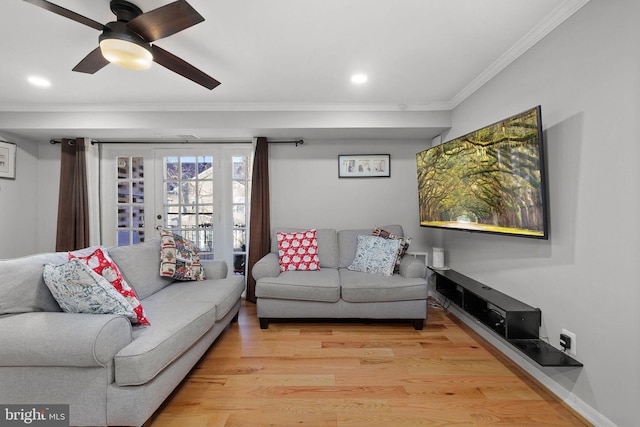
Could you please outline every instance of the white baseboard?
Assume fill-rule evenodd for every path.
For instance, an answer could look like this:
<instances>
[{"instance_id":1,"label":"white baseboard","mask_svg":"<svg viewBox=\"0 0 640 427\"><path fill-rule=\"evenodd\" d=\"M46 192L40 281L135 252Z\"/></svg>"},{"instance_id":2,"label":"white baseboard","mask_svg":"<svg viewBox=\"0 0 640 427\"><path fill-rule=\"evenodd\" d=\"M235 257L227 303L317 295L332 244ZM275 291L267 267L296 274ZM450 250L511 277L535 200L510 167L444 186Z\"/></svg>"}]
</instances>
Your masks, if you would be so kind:
<instances>
[{"instance_id":1,"label":"white baseboard","mask_svg":"<svg viewBox=\"0 0 640 427\"><path fill-rule=\"evenodd\" d=\"M517 350L500 338L492 331L468 314L452 304L446 309L449 311L500 351L545 387L550 392L596 427L618 427L614 423L570 391L569 391L548 376L539 366L523 355Z\"/></svg>"}]
</instances>

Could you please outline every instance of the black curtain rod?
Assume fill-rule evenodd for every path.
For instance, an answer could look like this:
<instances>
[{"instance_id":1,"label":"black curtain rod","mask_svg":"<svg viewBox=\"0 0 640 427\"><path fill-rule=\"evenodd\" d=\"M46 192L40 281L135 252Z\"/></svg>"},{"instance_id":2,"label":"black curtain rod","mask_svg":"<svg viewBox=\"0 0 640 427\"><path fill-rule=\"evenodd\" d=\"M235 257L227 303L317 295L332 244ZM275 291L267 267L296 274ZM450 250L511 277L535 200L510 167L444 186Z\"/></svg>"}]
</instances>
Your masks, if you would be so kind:
<instances>
[{"instance_id":1,"label":"black curtain rod","mask_svg":"<svg viewBox=\"0 0 640 427\"><path fill-rule=\"evenodd\" d=\"M62 140L51 139L49 142L53 145L62 143ZM75 138L69 138L68 140L71 145L75 144ZM97 143L100 143L100 141L95 140L91 140L91 145L93 145Z\"/></svg>"},{"instance_id":2,"label":"black curtain rod","mask_svg":"<svg viewBox=\"0 0 640 427\"><path fill-rule=\"evenodd\" d=\"M54 144L58 144L62 143L62 140L51 139L49 142L53 145ZM75 138L69 138L68 141L71 145L75 144ZM91 143L92 145L98 141L91 141Z\"/></svg>"},{"instance_id":3,"label":"black curtain rod","mask_svg":"<svg viewBox=\"0 0 640 427\"><path fill-rule=\"evenodd\" d=\"M299 144L300 145L304 144L304 140L300 139L298 140L268 140L266 141L270 144L274 143L277 144L295 144L296 148Z\"/></svg>"},{"instance_id":4,"label":"black curtain rod","mask_svg":"<svg viewBox=\"0 0 640 427\"><path fill-rule=\"evenodd\" d=\"M220 142L204 141L155 141L157 142L151 141L138 142L128 141L105 141L91 140L91 145L98 144L204 144L227 143L249 143L249 141ZM285 144L295 144L296 148L299 144L300 145L304 144L304 140L301 139L297 140L268 140L268 143ZM51 139L49 144L58 144L62 142L62 140ZM71 143L75 142L74 139L70 139Z\"/></svg>"},{"instance_id":5,"label":"black curtain rod","mask_svg":"<svg viewBox=\"0 0 640 427\"><path fill-rule=\"evenodd\" d=\"M190 140L184 141L109 141L91 140L91 145L100 144L153 144L157 145L162 144L172 144L176 145L181 144L187 144L191 145L196 144L211 144L222 143L226 144L231 143L250 143L250 141L225 141L194 141ZM58 144L62 142L61 140L50 139L50 144ZM74 138L70 140L74 143Z\"/></svg>"}]
</instances>

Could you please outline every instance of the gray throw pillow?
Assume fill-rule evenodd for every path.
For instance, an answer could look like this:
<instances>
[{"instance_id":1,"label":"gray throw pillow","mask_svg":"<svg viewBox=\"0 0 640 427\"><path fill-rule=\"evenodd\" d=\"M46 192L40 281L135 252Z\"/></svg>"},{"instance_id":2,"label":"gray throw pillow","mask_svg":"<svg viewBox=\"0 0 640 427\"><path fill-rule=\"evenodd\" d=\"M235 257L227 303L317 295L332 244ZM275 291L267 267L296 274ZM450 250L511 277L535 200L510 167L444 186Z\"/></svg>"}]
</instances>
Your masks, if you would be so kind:
<instances>
[{"instance_id":1,"label":"gray throw pillow","mask_svg":"<svg viewBox=\"0 0 640 427\"><path fill-rule=\"evenodd\" d=\"M137 321L137 317L132 307L126 300L108 281L93 271L80 260L75 258L66 263L59 265L49 264L45 265L43 273L44 281L63 311L73 313L114 314L124 315L133 321Z\"/></svg>"},{"instance_id":2,"label":"gray throw pillow","mask_svg":"<svg viewBox=\"0 0 640 427\"><path fill-rule=\"evenodd\" d=\"M387 276L392 276L401 242L400 240L392 239L387 239L376 236L357 235L357 244L356 255L351 265L347 267L350 270L376 274Z\"/></svg>"}]
</instances>

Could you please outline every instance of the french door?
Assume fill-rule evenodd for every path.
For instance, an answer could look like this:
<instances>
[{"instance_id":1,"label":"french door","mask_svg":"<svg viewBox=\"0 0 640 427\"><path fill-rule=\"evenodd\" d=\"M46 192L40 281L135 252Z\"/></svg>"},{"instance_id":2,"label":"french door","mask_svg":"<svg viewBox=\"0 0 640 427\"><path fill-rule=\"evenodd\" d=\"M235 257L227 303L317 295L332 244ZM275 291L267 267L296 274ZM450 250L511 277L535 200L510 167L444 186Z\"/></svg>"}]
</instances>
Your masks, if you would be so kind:
<instances>
[{"instance_id":1,"label":"french door","mask_svg":"<svg viewBox=\"0 0 640 427\"><path fill-rule=\"evenodd\" d=\"M196 244L202 259L224 259L236 274L245 274L245 268L248 218L251 148L250 144L229 144L201 145L194 148L163 148L145 144L109 145L102 146L101 163L101 209L102 241L104 245L128 245L159 237L156 227L161 226L182 235Z\"/></svg>"}]
</instances>

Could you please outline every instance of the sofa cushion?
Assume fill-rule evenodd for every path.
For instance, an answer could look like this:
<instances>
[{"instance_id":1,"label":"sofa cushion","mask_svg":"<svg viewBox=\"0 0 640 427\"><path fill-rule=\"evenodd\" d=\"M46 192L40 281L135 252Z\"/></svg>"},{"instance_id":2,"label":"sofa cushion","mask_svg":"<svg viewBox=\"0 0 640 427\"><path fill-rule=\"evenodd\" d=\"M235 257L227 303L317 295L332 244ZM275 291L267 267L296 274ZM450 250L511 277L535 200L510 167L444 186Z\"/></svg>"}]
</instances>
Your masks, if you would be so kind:
<instances>
[{"instance_id":1,"label":"sofa cushion","mask_svg":"<svg viewBox=\"0 0 640 427\"><path fill-rule=\"evenodd\" d=\"M117 246L108 249L109 254L119 268L126 281L133 287L140 300L142 300L173 282L173 278L159 276L160 266L160 239L154 239L139 244L128 246Z\"/></svg>"},{"instance_id":2,"label":"sofa cushion","mask_svg":"<svg viewBox=\"0 0 640 427\"><path fill-rule=\"evenodd\" d=\"M25 257L0 261L0 315L7 314L42 311L49 312L60 312L61 309L46 285L43 278L43 266L48 263L59 264L67 261L67 253L59 252L33 255Z\"/></svg>"},{"instance_id":3,"label":"sofa cushion","mask_svg":"<svg viewBox=\"0 0 640 427\"><path fill-rule=\"evenodd\" d=\"M139 385L150 381L172 362L178 358L206 333L215 323L216 311L215 306L209 303L197 303L176 299L169 302L144 300L145 309L152 324L150 328L138 328L133 332L134 340L114 356L115 366L115 381L118 386Z\"/></svg>"},{"instance_id":4,"label":"sofa cushion","mask_svg":"<svg viewBox=\"0 0 640 427\"><path fill-rule=\"evenodd\" d=\"M157 303L169 303L178 299L188 302L197 302L214 304L216 308L216 320L219 320L226 316L239 300L244 290L244 277L233 275L227 278L214 280L210 279L196 282L178 282L170 285L144 300L145 306L148 300Z\"/></svg>"},{"instance_id":5,"label":"sofa cushion","mask_svg":"<svg viewBox=\"0 0 640 427\"><path fill-rule=\"evenodd\" d=\"M279 263L281 272L288 271L315 271L319 270L318 242L316 236L316 230L312 229L293 233L277 232L276 237L278 244Z\"/></svg>"},{"instance_id":6,"label":"sofa cushion","mask_svg":"<svg viewBox=\"0 0 640 427\"><path fill-rule=\"evenodd\" d=\"M357 243L357 235L371 235L372 231L372 227L368 229L348 229L339 231L337 235L337 240L339 248L339 268L346 268L351 265L356 255ZM379 227L397 236L402 237L404 236L403 230L400 225L385 225L387 226Z\"/></svg>"},{"instance_id":7,"label":"sofa cushion","mask_svg":"<svg viewBox=\"0 0 640 427\"><path fill-rule=\"evenodd\" d=\"M337 233L335 229L316 229L316 237L318 244L318 254L320 262L320 268L338 268L338 252ZM278 252L277 232L293 233L294 232L304 231L307 229L301 228L288 228L280 227L272 229L271 252L279 253Z\"/></svg>"},{"instance_id":8,"label":"sofa cushion","mask_svg":"<svg viewBox=\"0 0 640 427\"><path fill-rule=\"evenodd\" d=\"M357 235L358 243L355 257L351 265L347 266L349 270L357 271L374 274L379 274L385 276L391 276L393 273L400 246L400 241L395 239L386 239L381 237L373 236Z\"/></svg>"},{"instance_id":9,"label":"sofa cushion","mask_svg":"<svg viewBox=\"0 0 640 427\"><path fill-rule=\"evenodd\" d=\"M124 279L117 266L109 256L106 249L98 248L90 254L85 256L77 256L82 261L97 274L103 277L113 286L116 291L122 295L131 306L136 314L136 319L134 323L147 326L150 324L146 317L142 306L135 292ZM72 253L69 254L70 259L76 256Z\"/></svg>"},{"instance_id":10,"label":"sofa cushion","mask_svg":"<svg viewBox=\"0 0 640 427\"><path fill-rule=\"evenodd\" d=\"M340 287L338 270L328 268L317 271L310 272L306 271L292 271L282 272L278 277L265 277L257 280L255 292L258 298L265 298L330 302L337 302L340 298Z\"/></svg>"},{"instance_id":11,"label":"sofa cushion","mask_svg":"<svg viewBox=\"0 0 640 427\"><path fill-rule=\"evenodd\" d=\"M46 264L43 271L45 283L64 312L76 313L115 314L126 316L133 322L137 321L136 314L131 305L107 280L93 271L81 259L74 258L61 265Z\"/></svg>"},{"instance_id":12,"label":"sofa cushion","mask_svg":"<svg viewBox=\"0 0 640 427\"><path fill-rule=\"evenodd\" d=\"M180 235L169 230L160 229L161 243L161 258L160 275L182 281L201 280L205 280L205 272L201 265L199 255L194 243Z\"/></svg>"},{"instance_id":13,"label":"sofa cushion","mask_svg":"<svg viewBox=\"0 0 640 427\"><path fill-rule=\"evenodd\" d=\"M427 299L427 281L423 278L408 279L397 274L387 277L343 269L339 269L342 292L341 293L343 300L349 302L385 302L423 299Z\"/></svg>"},{"instance_id":14,"label":"sofa cushion","mask_svg":"<svg viewBox=\"0 0 640 427\"><path fill-rule=\"evenodd\" d=\"M202 267L205 269L207 279L222 279L227 277L228 271L228 266L225 260L205 260L201 260Z\"/></svg>"}]
</instances>

